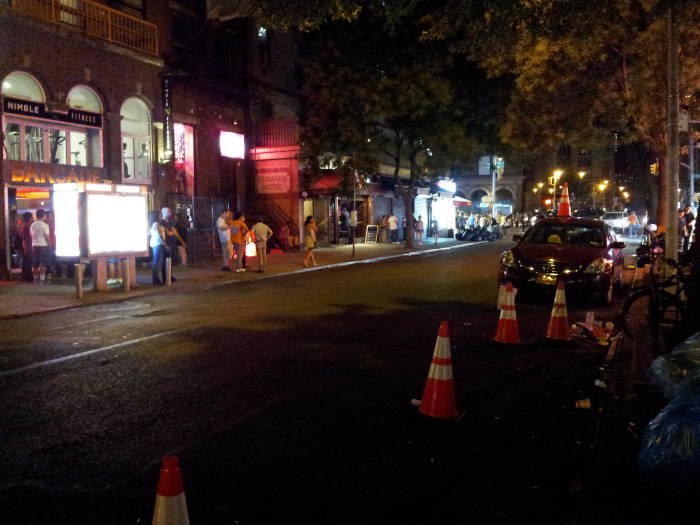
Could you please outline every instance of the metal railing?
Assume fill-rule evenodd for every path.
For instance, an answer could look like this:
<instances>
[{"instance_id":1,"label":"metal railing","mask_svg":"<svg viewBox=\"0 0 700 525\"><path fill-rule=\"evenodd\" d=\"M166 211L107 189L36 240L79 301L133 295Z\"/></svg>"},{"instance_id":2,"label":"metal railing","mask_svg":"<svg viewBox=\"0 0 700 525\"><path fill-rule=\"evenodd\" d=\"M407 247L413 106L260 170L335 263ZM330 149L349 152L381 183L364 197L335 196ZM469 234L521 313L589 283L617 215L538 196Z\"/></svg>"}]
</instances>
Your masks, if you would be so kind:
<instances>
[{"instance_id":1,"label":"metal railing","mask_svg":"<svg viewBox=\"0 0 700 525\"><path fill-rule=\"evenodd\" d=\"M11 0L11 2L1 2L8 5L13 9L48 22L68 26L94 37L102 39L117 45L154 56L158 56L158 34L157 27L153 24L90 0Z\"/></svg>"}]
</instances>

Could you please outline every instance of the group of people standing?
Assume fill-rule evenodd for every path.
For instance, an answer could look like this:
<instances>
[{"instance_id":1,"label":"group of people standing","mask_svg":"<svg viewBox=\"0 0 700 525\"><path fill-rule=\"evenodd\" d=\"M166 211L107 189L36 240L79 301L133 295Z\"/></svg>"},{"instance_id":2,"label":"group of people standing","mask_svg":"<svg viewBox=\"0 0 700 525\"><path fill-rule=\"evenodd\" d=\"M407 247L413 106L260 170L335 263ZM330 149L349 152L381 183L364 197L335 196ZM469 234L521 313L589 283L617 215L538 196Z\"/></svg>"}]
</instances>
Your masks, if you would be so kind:
<instances>
[{"instance_id":1,"label":"group of people standing","mask_svg":"<svg viewBox=\"0 0 700 525\"><path fill-rule=\"evenodd\" d=\"M149 219L149 244L152 254L152 281L154 285L164 285L166 282L166 259L169 258L172 260L179 257L181 263L185 265L187 261L186 252L186 244L176 225L175 219L169 207L163 207L160 212L151 212ZM177 279L171 275L171 280L176 283Z\"/></svg>"},{"instance_id":2,"label":"group of people standing","mask_svg":"<svg viewBox=\"0 0 700 525\"><path fill-rule=\"evenodd\" d=\"M27 210L22 216L22 226L19 232L17 241L22 257L21 267L22 279L27 282L47 283L47 271L51 267L53 256L52 250L51 233L47 220L47 213L42 209L37 209L36 216Z\"/></svg>"},{"instance_id":3,"label":"group of people standing","mask_svg":"<svg viewBox=\"0 0 700 525\"><path fill-rule=\"evenodd\" d=\"M245 216L242 212L234 212L230 209L225 209L216 221L216 227L222 249L223 262L222 271L232 271L230 264L231 259L235 257L235 273L245 272L247 268L245 261L245 246L250 240L255 243L258 262L258 273L264 273L267 269L267 243L274 233L269 226L263 222L263 218L258 216L254 225L248 229Z\"/></svg>"},{"instance_id":4,"label":"group of people standing","mask_svg":"<svg viewBox=\"0 0 700 525\"><path fill-rule=\"evenodd\" d=\"M399 237L399 220L395 214L390 213L381 217L379 228L378 242L385 243L400 244ZM425 225L421 215L417 218L413 217L413 227L414 237L420 246L423 242L423 235L425 231ZM403 239L405 241L407 237L407 218L403 217L402 221ZM434 225L435 236L437 236L437 221L433 221Z\"/></svg>"}]
</instances>

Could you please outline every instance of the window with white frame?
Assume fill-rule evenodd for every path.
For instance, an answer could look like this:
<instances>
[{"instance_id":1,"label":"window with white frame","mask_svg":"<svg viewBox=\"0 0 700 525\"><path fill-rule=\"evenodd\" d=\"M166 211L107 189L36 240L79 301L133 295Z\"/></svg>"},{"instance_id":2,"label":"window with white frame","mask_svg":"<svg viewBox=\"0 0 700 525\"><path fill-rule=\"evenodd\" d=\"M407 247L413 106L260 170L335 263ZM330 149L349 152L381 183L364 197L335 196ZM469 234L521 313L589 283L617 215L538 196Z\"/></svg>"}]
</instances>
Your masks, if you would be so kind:
<instances>
[{"instance_id":1,"label":"window with white frame","mask_svg":"<svg viewBox=\"0 0 700 525\"><path fill-rule=\"evenodd\" d=\"M144 102L135 96L126 100L122 106L121 110L122 166L122 174L124 182L151 182L151 121L150 112Z\"/></svg>"}]
</instances>

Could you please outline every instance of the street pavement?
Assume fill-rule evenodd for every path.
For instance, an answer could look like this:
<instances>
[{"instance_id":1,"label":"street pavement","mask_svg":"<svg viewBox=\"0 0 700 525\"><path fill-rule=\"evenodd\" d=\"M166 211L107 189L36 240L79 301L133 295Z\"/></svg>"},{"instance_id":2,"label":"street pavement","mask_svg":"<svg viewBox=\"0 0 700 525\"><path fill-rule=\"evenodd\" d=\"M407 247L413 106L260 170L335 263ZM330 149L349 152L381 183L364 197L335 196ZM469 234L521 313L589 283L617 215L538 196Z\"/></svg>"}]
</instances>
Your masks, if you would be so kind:
<instances>
[{"instance_id":1,"label":"street pavement","mask_svg":"<svg viewBox=\"0 0 700 525\"><path fill-rule=\"evenodd\" d=\"M173 275L179 280L170 288L151 285L151 265L144 264L137 267L138 286L126 293L122 290L120 281L115 281L108 292L91 292L91 282L87 283L82 300L76 297L75 279L71 278L54 278L46 284L28 283L19 280L19 276L10 281L0 281L0 320L15 317L88 305L109 303L156 294L179 293L189 293L213 287L315 270L326 267L387 258L408 256L438 249L463 248L473 244L444 238L436 244L432 240L409 250L403 246L386 243L368 244L356 243L354 257L351 245L323 247L314 251L319 267L306 269L303 264L306 251L292 251L284 253L270 253L268 257L268 271L264 274L257 273L257 258L248 258L249 271L239 273L222 271L220 261L197 261L186 266L173 266Z\"/></svg>"},{"instance_id":2,"label":"street pavement","mask_svg":"<svg viewBox=\"0 0 700 525\"><path fill-rule=\"evenodd\" d=\"M220 280L188 280L187 273L171 290L154 289L109 302L7 319L0 323L0 390L4 394L0 418L0 505L7 524L146 523L151 517L160 458L168 454L180 455L193 524L270 523L574 523L595 437L596 412L578 401L596 398L594 382L607 349L584 342L560 346L543 341L552 297L517 304L523 345L510 348L492 343L498 318L496 272L500 252L512 245L508 240L380 261L299 272L301 260L289 260L285 277L226 274ZM420 417L409 401L422 393L439 322L450 321L456 386L463 417L453 424ZM348 262L347 252L319 252L319 262ZM572 319L583 320L588 304L570 304ZM401 248L381 247L371 255L402 255ZM613 308L598 310L599 316L613 316Z\"/></svg>"}]
</instances>

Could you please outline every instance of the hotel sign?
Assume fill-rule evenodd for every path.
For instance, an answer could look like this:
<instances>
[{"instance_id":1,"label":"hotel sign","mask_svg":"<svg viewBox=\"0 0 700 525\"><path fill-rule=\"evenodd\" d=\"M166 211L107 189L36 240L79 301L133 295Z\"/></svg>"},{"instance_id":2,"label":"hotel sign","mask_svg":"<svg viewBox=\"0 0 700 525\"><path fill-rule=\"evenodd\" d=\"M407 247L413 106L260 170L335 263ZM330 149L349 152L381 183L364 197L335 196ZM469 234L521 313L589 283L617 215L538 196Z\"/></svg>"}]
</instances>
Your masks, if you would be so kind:
<instances>
[{"instance_id":1,"label":"hotel sign","mask_svg":"<svg viewBox=\"0 0 700 525\"><path fill-rule=\"evenodd\" d=\"M269 161L258 161L256 164L256 188L258 194L284 194L291 192L292 177L290 171L290 164L288 160L271 160Z\"/></svg>"},{"instance_id":2,"label":"hotel sign","mask_svg":"<svg viewBox=\"0 0 700 525\"><path fill-rule=\"evenodd\" d=\"M89 112L71 108L67 113L55 112L48 111L44 103L40 103L6 97L3 100L3 109L5 113L58 121L84 126L97 127L102 127L102 115L98 113Z\"/></svg>"},{"instance_id":3,"label":"hotel sign","mask_svg":"<svg viewBox=\"0 0 700 525\"><path fill-rule=\"evenodd\" d=\"M33 163L4 159L3 164L3 175L6 183L16 185L49 187L53 184L58 183L82 182L97 183L108 179L106 170L102 168L93 168L77 166Z\"/></svg>"}]
</instances>

